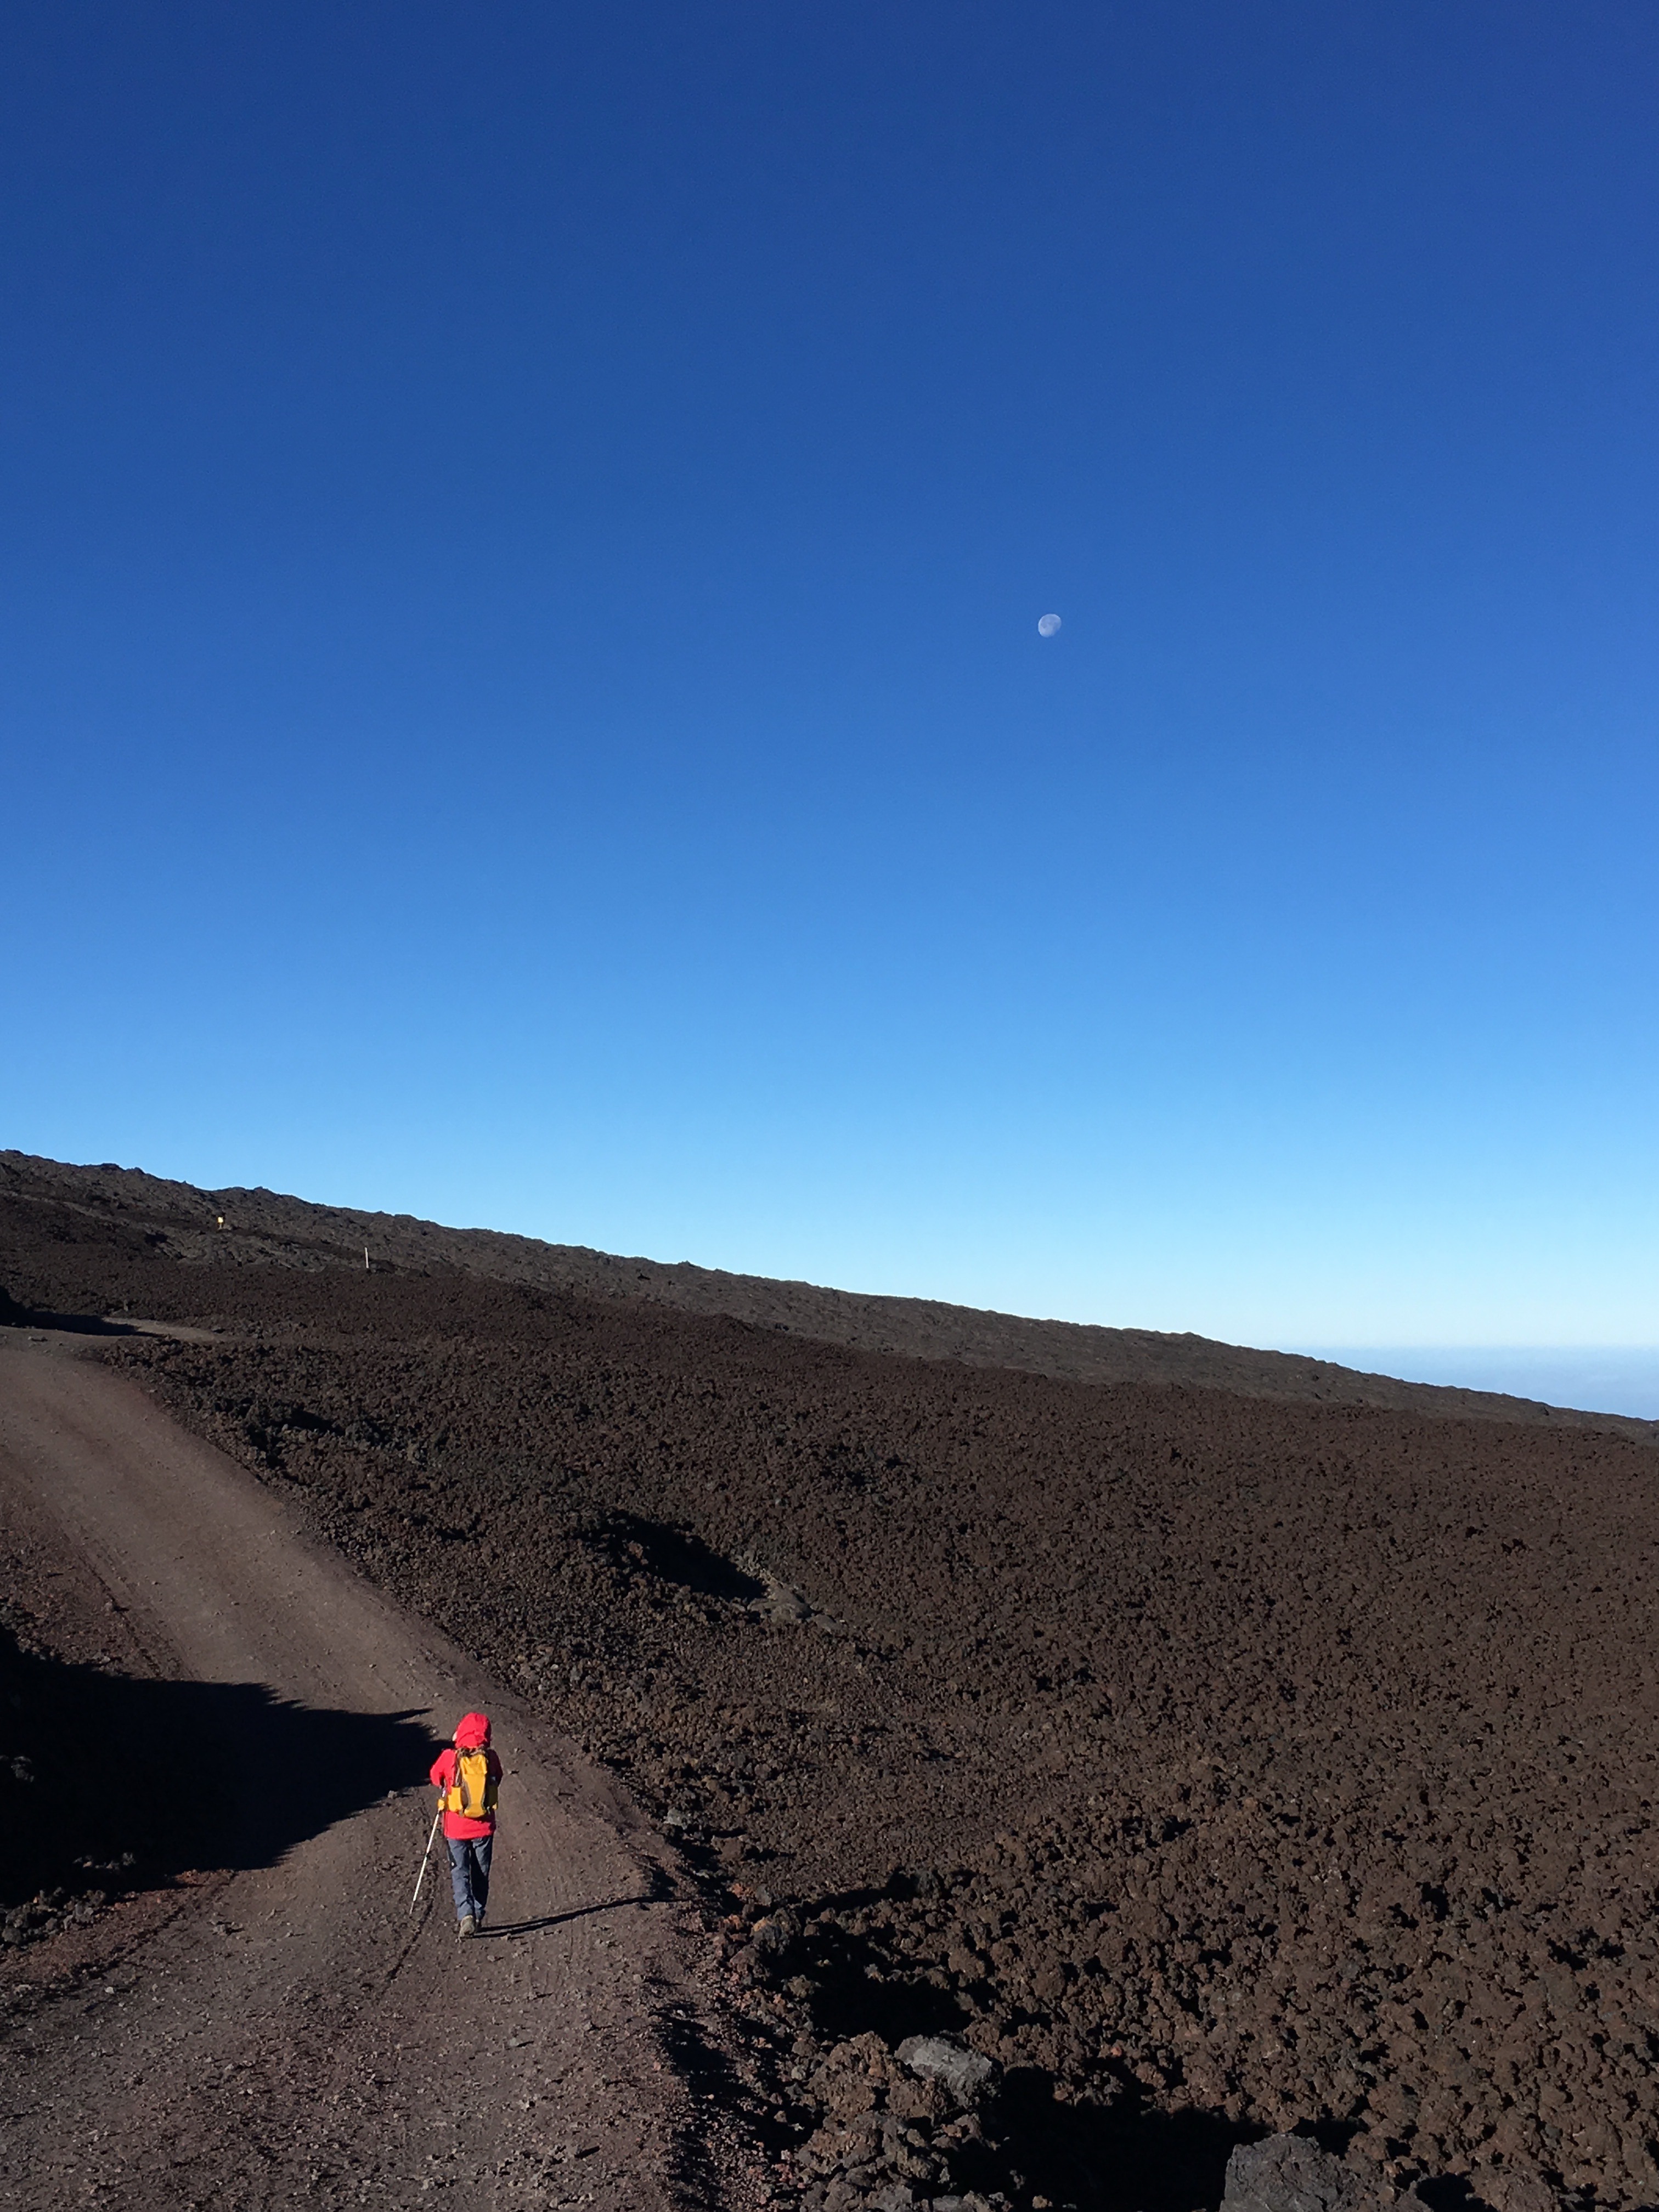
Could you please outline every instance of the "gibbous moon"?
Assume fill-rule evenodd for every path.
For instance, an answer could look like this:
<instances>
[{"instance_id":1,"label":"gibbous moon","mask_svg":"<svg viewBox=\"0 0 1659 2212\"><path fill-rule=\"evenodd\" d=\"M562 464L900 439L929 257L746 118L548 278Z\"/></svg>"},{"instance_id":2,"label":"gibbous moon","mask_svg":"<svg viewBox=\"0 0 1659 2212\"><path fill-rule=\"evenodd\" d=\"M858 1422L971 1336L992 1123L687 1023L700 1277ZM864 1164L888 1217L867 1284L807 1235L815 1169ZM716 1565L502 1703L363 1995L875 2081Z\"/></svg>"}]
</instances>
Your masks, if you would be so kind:
<instances>
[{"instance_id":1,"label":"gibbous moon","mask_svg":"<svg viewBox=\"0 0 1659 2212\"><path fill-rule=\"evenodd\" d=\"M1039 635L1045 638L1052 637L1061 629L1061 619L1056 613L1045 613L1039 620L1036 626Z\"/></svg>"}]
</instances>

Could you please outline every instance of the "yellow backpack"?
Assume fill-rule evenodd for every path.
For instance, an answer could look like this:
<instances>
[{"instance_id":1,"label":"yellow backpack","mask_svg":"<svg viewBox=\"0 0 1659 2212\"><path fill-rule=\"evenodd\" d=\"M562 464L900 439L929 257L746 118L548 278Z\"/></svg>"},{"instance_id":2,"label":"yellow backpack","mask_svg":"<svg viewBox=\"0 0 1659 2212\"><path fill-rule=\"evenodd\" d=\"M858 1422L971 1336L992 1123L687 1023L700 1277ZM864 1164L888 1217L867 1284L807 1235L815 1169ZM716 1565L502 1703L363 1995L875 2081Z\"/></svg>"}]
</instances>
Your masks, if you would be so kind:
<instances>
[{"instance_id":1,"label":"yellow backpack","mask_svg":"<svg viewBox=\"0 0 1659 2212\"><path fill-rule=\"evenodd\" d=\"M489 1753L480 1748L456 1752L454 1778L443 1795L442 1810L475 1820L493 1818L497 1801L497 1784L489 1772Z\"/></svg>"}]
</instances>

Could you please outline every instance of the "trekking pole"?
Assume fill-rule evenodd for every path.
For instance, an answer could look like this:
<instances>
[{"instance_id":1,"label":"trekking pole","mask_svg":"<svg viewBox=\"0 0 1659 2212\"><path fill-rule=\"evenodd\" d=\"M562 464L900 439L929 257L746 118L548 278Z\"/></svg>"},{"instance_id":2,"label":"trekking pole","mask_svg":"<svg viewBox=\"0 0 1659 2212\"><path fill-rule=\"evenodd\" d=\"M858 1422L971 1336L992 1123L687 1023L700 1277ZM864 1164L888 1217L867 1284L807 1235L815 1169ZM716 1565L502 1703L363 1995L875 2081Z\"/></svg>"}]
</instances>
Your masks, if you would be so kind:
<instances>
[{"instance_id":1,"label":"trekking pole","mask_svg":"<svg viewBox=\"0 0 1659 2212\"><path fill-rule=\"evenodd\" d=\"M420 1866L408 1917L413 1917L424 1875L442 1815L441 1800L434 1818Z\"/></svg>"}]
</instances>

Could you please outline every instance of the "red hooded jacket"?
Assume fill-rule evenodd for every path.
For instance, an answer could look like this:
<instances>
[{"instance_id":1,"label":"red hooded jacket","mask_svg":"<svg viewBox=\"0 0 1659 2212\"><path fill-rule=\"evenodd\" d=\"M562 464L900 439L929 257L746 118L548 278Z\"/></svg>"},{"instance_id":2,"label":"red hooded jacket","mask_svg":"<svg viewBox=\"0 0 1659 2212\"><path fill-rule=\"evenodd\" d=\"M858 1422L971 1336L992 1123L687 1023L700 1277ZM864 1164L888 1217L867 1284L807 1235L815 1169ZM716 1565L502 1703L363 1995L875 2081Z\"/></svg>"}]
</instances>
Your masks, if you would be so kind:
<instances>
[{"instance_id":1,"label":"red hooded jacket","mask_svg":"<svg viewBox=\"0 0 1659 2212\"><path fill-rule=\"evenodd\" d=\"M484 1715L474 1711L465 1716L455 1731L453 1748L445 1748L430 1769L430 1782L442 1792L447 1792L456 1781L457 1752L483 1748L488 1753L488 1770L490 1778L498 1783L503 1772L498 1758L490 1748L490 1723ZM445 1811L442 1826L447 1838L470 1839L492 1835L496 1824L494 1815L473 1820L458 1812Z\"/></svg>"}]
</instances>

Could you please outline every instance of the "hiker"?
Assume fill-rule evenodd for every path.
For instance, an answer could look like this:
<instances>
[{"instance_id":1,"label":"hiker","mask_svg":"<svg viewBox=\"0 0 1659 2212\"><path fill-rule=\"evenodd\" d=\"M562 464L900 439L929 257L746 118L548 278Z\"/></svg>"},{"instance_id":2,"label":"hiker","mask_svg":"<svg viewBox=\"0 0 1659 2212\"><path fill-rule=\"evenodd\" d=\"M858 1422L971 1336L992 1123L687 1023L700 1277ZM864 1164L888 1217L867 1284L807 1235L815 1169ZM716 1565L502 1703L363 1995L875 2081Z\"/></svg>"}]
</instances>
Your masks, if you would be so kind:
<instances>
[{"instance_id":1,"label":"hiker","mask_svg":"<svg viewBox=\"0 0 1659 2212\"><path fill-rule=\"evenodd\" d=\"M452 1747L442 1751L430 1770L430 1781L440 1790L445 1836L452 1869L452 1886L459 1937L471 1938L483 1928L487 1905L498 1784L502 1771L499 1759L490 1747L490 1722L483 1713L468 1712L457 1727Z\"/></svg>"}]
</instances>

